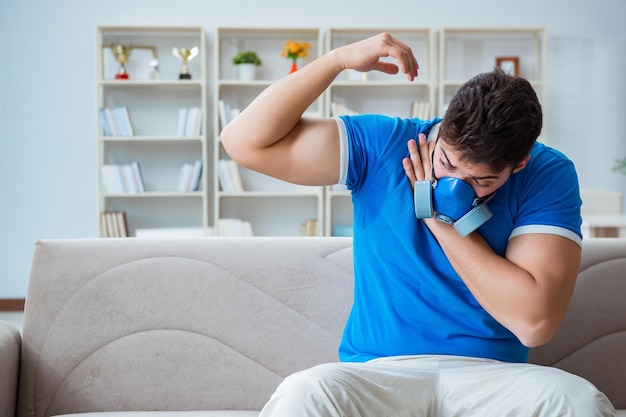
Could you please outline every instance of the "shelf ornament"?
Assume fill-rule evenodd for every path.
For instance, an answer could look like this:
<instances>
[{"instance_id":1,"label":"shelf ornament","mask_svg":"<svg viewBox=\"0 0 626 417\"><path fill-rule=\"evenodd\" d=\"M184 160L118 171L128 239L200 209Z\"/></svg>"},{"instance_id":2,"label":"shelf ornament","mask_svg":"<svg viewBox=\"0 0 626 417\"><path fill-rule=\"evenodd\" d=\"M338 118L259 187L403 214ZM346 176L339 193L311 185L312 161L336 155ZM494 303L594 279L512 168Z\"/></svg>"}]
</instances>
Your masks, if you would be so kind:
<instances>
[{"instance_id":1,"label":"shelf ornament","mask_svg":"<svg viewBox=\"0 0 626 417\"><path fill-rule=\"evenodd\" d=\"M290 40L285 43L281 56L284 58L290 59L292 63L290 71L290 74L298 70L297 62L298 58L307 58L309 55L308 51L311 47L311 44L308 42L298 42Z\"/></svg>"},{"instance_id":2,"label":"shelf ornament","mask_svg":"<svg viewBox=\"0 0 626 417\"><path fill-rule=\"evenodd\" d=\"M156 46L136 45L128 44L130 45L116 44L102 44L102 50L110 48L116 60L120 64L120 68L114 78L120 80L125 80L129 79L129 75L127 71L126 66L131 54L134 49L147 49L152 51L152 60L150 61L150 65L153 69L152 78L157 80L158 76L158 55Z\"/></svg>"},{"instance_id":3,"label":"shelf ornament","mask_svg":"<svg viewBox=\"0 0 626 417\"><path fill-rule=\"evenodd\" d=\"M191 75L188 69L188 62L197 56L199 52L199 48L195 46L190 49L174 47L172 50L173 55L178 58L182 61L182 69L179 75L179 79L192 79Z\"/></svg>"},{"instance_id":4,"label":"shelf ornament","mask_svg":"<svg viewBox=\"0 0 626 417\"><path fill-rule=\"evenodd\" d=\"M262 66L262 61L254 51L244 51L240 52L232 58L232 63L237 67L239 75L239 79L243 81L250 81L256 79L256 72L257 66Z\"/></svg>"}]
</instances>

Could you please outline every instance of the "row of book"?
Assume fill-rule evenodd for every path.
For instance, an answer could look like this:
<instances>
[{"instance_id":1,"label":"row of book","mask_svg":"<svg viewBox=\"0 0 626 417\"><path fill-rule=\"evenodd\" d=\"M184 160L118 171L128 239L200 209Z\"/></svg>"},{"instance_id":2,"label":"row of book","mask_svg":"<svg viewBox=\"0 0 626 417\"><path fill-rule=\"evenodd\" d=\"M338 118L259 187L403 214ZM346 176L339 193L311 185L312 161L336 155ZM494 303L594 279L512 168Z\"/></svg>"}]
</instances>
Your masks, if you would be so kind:
<instances>
[{"instance_id":1,"label":"row of book","mask_svg":"<svg viewBox=\"0 0 626 417\"><path fill-rule=\"evenodd\" d=\"M101 235L104 237L128 237L128 229L126 217L126 213L122 211L106 211L101 213L100 217Z\"/></svg>"},{"instance_id":2,"label":"row of book","mask_svg":"<svg viewBox=\"0 0 626 417\"><path fill-rule=\"evenodd\" d=\"M235 218L221 218L218 222L216 232L218 236L253 236L252 226L250 222Z\"/></svg>"},{"instance_id":3,"label":"row of book","mask_svg":"<svg viewBox=\"0 0 626 417\"><path fill-rule=\"evenodd\" d=\"M349 108L344 104L335 102L331 102L331 115L332 117L336 117L344 115L356 115L359 113Z\"/></svg>"},{"instance_id":4,"label":"row of book","mask_svg":"<svg viewBox=\"0 0 626 417\"><path fill-rule=\"evenodd\" d=\"M218 105L218 109L221 128L222 129L235 117L241 112L238 108L233 108L229 103L224 100L219 100Z\"/></svg>"},{"instance_id":5,"label":"row of book","mask_svg":"<svg viewBox=\"0 0 626 417\"><path fill-rule=\"evenodd\" d=\"M106 164L101 166L101 184L102 188L105 193L112 193L119 194L128 193L132 194L144 192L145 191L143 179L139 163L135 161L129 164L116 165L114 164Z\"/></svg>"},{"instance_id":6,"label":"row of book","mask_svg":"<svg viewBox=\"0 0 626 417\"><path fill-rule=\"evenodd\" d=\"M427 101L421 101L415 100L411 102L409 117L412 118L418 118L422 120L426 120L430 119L430 103Z\"/></svg>"},{"instance_id":7,"label":"row of book","mask_svg":"<svg viewBox=\"0 0 626 417\"><path fill-rule=\"evenodd\" d=\"M220 159L218 162L218 173L219 181L222 191L227 192L243 192L243 187L238 164L234 161L229 159Z\"/></svg>"},{"instance_id":8,"label":"row of book","mask_svg":"<svg viewBox=\"0 0 626 417\"><path fill-rule=\"evenodd\" d=\"M199 184L201 178L202 166L202 160L196 160L193 164L187 163L183 164L180 168L176 186L176 191L183 192L189 192L198 190Z\"/></svg>"},{"instance_id":9,"label":"row of book","mask_svg":"<svg viewBox=\"0 0 626 417\"><path fill-rule=\"evenodd\" d=\"M99 109L100 116L105 137L106 136L134 136L136 133L131 119L129 109L125 106L119 107L103 107ZM178 113L178 123L176 132L176 136L182 137L187 136L198 136L202 133L203 113L201 107L190 107L188 108L179 108Z\"/></svg>"},{"instance_id":10,"label":"row of book","mask_svg":"<svg viewBox=\"0 0 626 417\"><path fill-rule=\"evenodd\" d=\"M182 137L187 136L199 136L202 131L203 116L201 107L191 107L189 108L180 108L178 114L178 122L176 136Z\"/></svg>"},{"instance_id":11,"label":"row of book","mask_svg":"<svg viewBox=\"0 0 626 417\"><path fill-rule=\"evenodd\" d=\"M235 218L220 218L217 227L217 236L253 236L253 230L250 222ZM317 219L308 219L300 225L300 236L318 236L318 223Z\"/></svg>"},{"instance_id":12,"label":"row of book","mask_svg":"<svg viewBox=\"0 0 626 417\"><path fill-rule=\"evenodd\" d=\"M108 107L103 107L99 109L100 115L105 136L133 136L135 133L128 109L126 106L112 108Z\"/></svg>"},{"instance_id":13,"label":"row of book","mask_svg":"<svg viewBox=\"0 0 626 417\"><path fill-rule=\"evenodd\" d=\"M314 236L318 235L317 230L318 226L318 222L317 219L308 219L303 223L301 224L300 233L301 236Z\"/></svg>"}]
</instances>

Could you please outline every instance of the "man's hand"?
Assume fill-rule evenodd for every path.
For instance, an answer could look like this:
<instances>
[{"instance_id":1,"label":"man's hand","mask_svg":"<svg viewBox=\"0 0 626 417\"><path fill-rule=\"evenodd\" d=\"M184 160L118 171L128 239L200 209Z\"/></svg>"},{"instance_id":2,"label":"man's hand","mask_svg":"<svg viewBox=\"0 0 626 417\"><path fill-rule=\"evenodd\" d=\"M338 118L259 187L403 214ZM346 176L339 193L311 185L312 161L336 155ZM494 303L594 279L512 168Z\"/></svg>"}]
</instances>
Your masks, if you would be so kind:
<instances>
[{"instance_id":1,"label":"man's hand","mask_svg":"<svg viewBox=\"0 0 626 417\"><path fill-rule=\"evenodd\" d=\"M418 137L418 142L413 139L408 141L407 145L409 152L409 157L403 159L402 164L406 175L413 189L416 181L426 180L432 180L432 164L431 157L435 144L435 142L428 143L426 137L423 133L420 133Z\"/></svg>"},{"instance_id":2,"label":"man's hand","mask_svg":"<svg viewBox=\"0 0 626 417\"><path fill-rule=\"evenodd\" d=\"M383 33L367 39L338 48L334 51L337 55L343 69L351 69L362 72L366 72L374 70L380 71L389 74L396 74L399 70L406 74L408 79L412 81L417 77L419 66L415 57L410 47L387 33ZM381 58L386 58L391 57L397 61L397 64L387 61L382 61Z\"/></svg>"}]
</instances>

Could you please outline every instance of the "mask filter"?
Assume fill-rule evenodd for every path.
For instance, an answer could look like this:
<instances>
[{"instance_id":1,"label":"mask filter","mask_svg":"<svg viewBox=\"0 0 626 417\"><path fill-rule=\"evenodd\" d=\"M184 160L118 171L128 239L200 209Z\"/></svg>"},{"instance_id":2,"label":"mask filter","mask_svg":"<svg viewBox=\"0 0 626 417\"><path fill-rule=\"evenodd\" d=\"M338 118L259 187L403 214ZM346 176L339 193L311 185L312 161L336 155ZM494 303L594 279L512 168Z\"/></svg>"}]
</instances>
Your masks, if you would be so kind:
<instances>
[{"instance_id":1,"label":"mask filter","mask_svg":"<svg viewBox=\"0 0 626 417\"><path fill-rule=\"evenodd\" d=\"M477 198L473 188L463 180L453 177L444 177L433 182L426 180L416 182L414 186L414 198L415 214L418 219L434 217L438 220L454 226L461 236L466 236L478 228L492 217L492 212L482 199Z\"/></svg>"}]
</instances>

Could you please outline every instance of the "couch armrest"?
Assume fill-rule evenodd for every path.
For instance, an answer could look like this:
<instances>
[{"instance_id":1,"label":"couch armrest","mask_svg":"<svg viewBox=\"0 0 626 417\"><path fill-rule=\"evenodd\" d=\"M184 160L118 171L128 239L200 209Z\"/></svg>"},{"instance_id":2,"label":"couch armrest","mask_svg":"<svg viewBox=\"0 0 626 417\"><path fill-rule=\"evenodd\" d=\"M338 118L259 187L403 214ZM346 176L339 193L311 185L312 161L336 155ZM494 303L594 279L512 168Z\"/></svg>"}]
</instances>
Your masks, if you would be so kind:
<instances>
[{"instance_id":1,"label":"couch armrest","mask_svg":"<svg viewBox=\"0 0 626 417\"><path fill-rule=\"evenodd\" d=\"M21 335L18 330L11 324L5 321L0 320L0 417L15 417L17 400L18 382L20 363Z\"/></svg>"}]
</instances>

